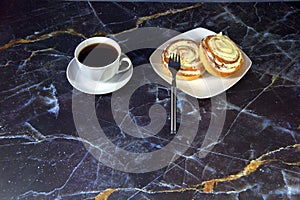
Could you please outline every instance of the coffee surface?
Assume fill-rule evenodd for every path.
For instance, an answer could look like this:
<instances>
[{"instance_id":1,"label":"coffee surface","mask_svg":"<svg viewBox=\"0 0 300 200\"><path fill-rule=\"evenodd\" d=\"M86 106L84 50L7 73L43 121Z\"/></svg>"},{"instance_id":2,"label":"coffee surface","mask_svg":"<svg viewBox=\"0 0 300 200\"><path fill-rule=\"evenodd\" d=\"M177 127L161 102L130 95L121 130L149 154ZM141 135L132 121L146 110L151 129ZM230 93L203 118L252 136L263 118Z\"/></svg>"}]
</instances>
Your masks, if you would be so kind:
<instances>
[{"instance_id":1,"label":"coffee surface","mask_svg":"<svg viewBox=\"0 0 300 200\"><path fill-rule=\"evenodd\" d=\"M118 56L118 51L112 46L107 44L101 43L96 43L87 46L82 49L79 53L78 60L82 63L88 66L93 67L103 67L110 64L116 60Z\"/></svg>"}]
</instances>

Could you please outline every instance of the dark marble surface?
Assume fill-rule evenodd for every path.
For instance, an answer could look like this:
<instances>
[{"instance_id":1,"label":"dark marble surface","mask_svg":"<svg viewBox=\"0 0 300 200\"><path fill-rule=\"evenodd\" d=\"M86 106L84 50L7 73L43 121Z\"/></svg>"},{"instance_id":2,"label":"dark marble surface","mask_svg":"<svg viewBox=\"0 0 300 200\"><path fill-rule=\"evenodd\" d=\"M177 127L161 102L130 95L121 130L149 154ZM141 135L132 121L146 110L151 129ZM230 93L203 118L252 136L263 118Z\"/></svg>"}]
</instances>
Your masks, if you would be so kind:
<instances>
[{"instance_id":1,"label":"dark marble surface","mask_svg":"<svg viewBox=\"0 0 300 200\"><path fill-rule=\"evenodd\" d=\"M13 1L0 2L0 72L1 76L0 93L0 199L95 199L152 199L291 199L295 200L300 198L300 67L299 2L269 3L145 3L26 1ZM224 93L212 99L197 99L198 107L192 107L190 111L199 113L197 133L188 150L163 168L143 173L128 173L105 165L91 153L97 148L81 137L74 121L74 102L79 95L83 102L90 98L94 102L97 118L106 135L116 146L129 152L145 153L164 148L175 137L168 134L169 126L169 119L157 136L144 139L138 139L123 133L114 120L111 105L112 94L100 95L87 95L79 92L70 85L66 77L66 69L73 56L76 45L85 38L107 35L116 39L144 27L166 28L182 32L201 27L217 32L221 31L233 39L252 60L252 66L245 76L235 85ZM170 95L169 87L150 82L135 90L130 99L127 112L139 127L151 123L147 112L153 104L159 104L169 113ZM217 140L202 147L210 122L218 115L212 109L213 99L219 110L226 112L220 135ZM145 48L126 53L133 60L134 68L149 63L149 57L155 49ZM139 78L145 81L150 75L160 81L159 75L145 69L145 74ZM179 91L182 98L180 102L184 103L187 97ZM165 41L172 36L166 34L161 37ZM201 156L200 152L206 152L206 156ZM181 110L181 116L188 114Z\"/></svg>"}]
</instances>

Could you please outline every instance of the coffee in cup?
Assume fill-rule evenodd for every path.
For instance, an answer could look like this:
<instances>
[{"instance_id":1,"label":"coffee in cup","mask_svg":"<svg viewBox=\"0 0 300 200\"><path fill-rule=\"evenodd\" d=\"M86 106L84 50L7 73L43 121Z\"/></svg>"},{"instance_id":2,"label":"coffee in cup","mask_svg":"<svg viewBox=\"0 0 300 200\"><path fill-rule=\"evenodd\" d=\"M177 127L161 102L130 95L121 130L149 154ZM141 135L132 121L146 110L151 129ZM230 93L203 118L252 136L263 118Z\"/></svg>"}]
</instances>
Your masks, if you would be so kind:
<instances>
[{"instance_id":1,"label":"coffee in cup","mask_svg":"<svg viewBox=\"0 0 300 200\"><path fill-rule=\"evenodd\" d=\"M98 81L106 81L110 79L115 75L126 71L130 68L132 64L129 58L124 54L122 54L121 49L118 43L110 38L104 37L94 37L83 41L76 47L75 52L75 59L80 69L80 73L81 73L87 78L91 80ZM128 65L124 68L120 68L122 62L127 62Z\"/></svg>"}]
</instances>

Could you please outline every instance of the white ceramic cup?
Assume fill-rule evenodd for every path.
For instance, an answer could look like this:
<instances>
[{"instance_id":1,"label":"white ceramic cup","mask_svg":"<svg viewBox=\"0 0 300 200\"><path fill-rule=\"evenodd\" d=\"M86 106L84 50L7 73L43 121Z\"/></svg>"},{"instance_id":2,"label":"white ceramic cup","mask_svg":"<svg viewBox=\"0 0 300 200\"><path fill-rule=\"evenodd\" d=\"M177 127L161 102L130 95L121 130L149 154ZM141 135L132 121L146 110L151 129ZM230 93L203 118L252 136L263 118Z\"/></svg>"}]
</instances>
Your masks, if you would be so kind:
<instances>
[{"instance_id":1,"label":"white ceramic cup","mask_svg":"<svg viewBox=\"0 0 300 200\"><path fill-rule=\"evenodd\" d=\"M117 74L127 71L132 65L131 60L124 54L122 54L120 46L117 42L112 39L105 37L92 37L81 42L76 48L74 54L77 65L79 66L80 72L83 75L87 78L94 81L107 81L113 77ZM86 47L93 44L104 44L109 45L116 49L118 54L115 60L111 63L107 65L94 67L95 66L88 66L79 61L78 57L80 52ZM127 66L121 69L120 68L122 62L127 62L128 64ZM99 60L101 59L101 55L99 55Z\"/></svg>"}]
</instances>

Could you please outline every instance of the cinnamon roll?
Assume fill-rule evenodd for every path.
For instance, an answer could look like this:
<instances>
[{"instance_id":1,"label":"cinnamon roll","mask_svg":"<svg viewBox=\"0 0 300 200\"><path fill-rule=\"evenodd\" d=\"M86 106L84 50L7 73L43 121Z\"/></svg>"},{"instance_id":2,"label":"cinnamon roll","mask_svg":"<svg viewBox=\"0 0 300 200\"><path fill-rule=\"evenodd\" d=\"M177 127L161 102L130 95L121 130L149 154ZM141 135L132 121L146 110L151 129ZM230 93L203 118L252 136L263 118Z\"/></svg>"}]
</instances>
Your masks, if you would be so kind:
<instances>
[{"instance_id":1,"label":"cinnamon roll","mask_svg":"<svg viewBox=\"0 0 300 200\"><path fill-rule=\"evenodd\" d=\"M205 37L207 38L202 39L200 43L199 52L200 58L206 70L211 74L215 76L223 77L227 77L232 75L236 73L240 69L244 62L243 56L241 51L238 47L230 38L226 36L221 33L218 34Z\"/></svg>"},{"instance_id":2,"label":"cinnamon roll","mask_svg":"<svg viewBox=\"0 0 300 200\"><path fill-rule=\"evenodd\" d=\"M202 64L200 60L199 53L199 48L196 42L192 40L184 39L180 39L172 42L165 48L162 54L162 60L163 64L167 69L168 67L168 63L170 56L174 53L180 55L181 61L181 67L177 74L176 78L178 79L189 80L194 80L200 77L205 71L205 69Z\"/></svg>"}]
</instances>

